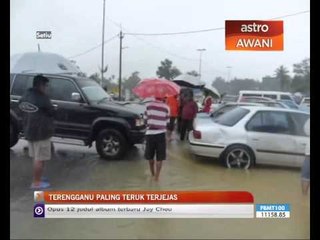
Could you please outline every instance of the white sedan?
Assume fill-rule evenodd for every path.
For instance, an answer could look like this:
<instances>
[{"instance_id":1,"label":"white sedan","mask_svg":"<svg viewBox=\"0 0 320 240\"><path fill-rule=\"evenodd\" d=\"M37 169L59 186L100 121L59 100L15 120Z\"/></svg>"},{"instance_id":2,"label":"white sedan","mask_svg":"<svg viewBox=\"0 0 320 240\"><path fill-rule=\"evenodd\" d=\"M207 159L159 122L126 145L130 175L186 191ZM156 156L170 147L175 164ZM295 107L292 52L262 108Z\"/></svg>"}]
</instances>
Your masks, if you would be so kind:
<instances>
[{"instance_id":1,"label":"white sedan","mask_svg":"<svg viewBox=\"0 0 320 240\"><path fill-rule=\"evenodd\" d=\"M308 113L295 110L257 106L242 106L234 109L216 118L196 118L194 122L194 130L189 133L189 143L190 149L193 154L208 157L219 158L226 167L231 168L233 167L246 169L255 164L267 164L298 167L302 165L304 158L305 146L310 139L304 132L303 128L305 123L310 117Z\"/></svg>"}]
</instances>

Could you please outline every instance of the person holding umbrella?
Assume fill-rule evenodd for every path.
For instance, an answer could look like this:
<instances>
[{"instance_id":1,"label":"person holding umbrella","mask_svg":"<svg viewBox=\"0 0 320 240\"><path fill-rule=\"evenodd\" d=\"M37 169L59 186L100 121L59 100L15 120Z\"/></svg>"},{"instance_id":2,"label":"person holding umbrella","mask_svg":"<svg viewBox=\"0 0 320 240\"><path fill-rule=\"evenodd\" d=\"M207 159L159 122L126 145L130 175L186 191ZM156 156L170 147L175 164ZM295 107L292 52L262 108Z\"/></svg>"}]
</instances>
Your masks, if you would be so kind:
<instances>
[{"instance_id":1,"label":"person holding umbrella","mask_svg":"<svg viewBox=\"0 0 320 240\"><path fill-rule=\"evenodd\" d=\"M168 106L164 101L165 97L178 95L181 88L174 83L167 80L161 79L145 79L140 82L138 86L133 89L133 92L140 97L144 98L153 97L156 99L147 104L145 113L147 122L146 140L145 157L147 161L148 159L151 174L157 182L159 180L160 172L162 167L162 163L166 158L166 137L167 125L169 122L170 110ZM156 157L156 163L154 158Z\"/></svg>"},{"instance_id":2,"label":"person holding umbrella","mask_svg":"<svg viewBox=\"0 0 320 240\"><path fill-rule=\"evenodd\" d=\"M204 90L205 99L204 100L202 106L203 104L203 108L202 112L209 113L211 109L211 105L213 104L213 99L208 90Z\"/></svg>"}]
</instances>

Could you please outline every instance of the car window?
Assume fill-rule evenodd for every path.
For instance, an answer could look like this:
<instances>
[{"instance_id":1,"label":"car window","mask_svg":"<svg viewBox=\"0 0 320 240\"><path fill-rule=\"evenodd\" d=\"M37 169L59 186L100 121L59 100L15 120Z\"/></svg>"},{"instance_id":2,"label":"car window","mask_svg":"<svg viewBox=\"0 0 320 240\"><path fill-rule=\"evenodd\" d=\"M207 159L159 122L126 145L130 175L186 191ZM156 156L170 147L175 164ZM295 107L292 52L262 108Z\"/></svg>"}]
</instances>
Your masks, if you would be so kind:
<instances>
[{"instance_id":1,"label":"car window","mask_svg":"<svg viewBox=\"0 0 320 240\"><path fill-rule=\"evenodd\" d=\"M230 105L232 106L225 106L220 108L215 111L217 112L214 112L213 117L215 118L227 112L236 107L237 106Z\"/></svg>"},{"instance_id":2,"label":"car window","mask_svg":"<svg viewBox=\"0 0 320 240\"><path fill-rule=\"evenodd\" d=\"M260 94L244 94L241 96L246 97L262 97L262 95Z\"/></svg>"},{"instance_id":3,"label":"car window","mask_svg":"<svg viewBox=\"0 0 320 240\"><path fill-rule=\"evenodd\" d=\"M222 125L228 126L232 126L239 122L243 117L249 113L249 111L250 110L239 107L240 108L235 108L225 113L214 119L214 123L215 122Z\"/></svg>"},{"instance_id":4,"label":"car window","mask_svg":"<svg viewBox=\"0 0 320 240\"><path fill-rule=\"evenodd\" d=\"M310 115L301 113L290 113L290 115L292 118L295 125L295 135L302 136L307 136L305 132L304 131L304 126L306 122L310 117Z\"/></svg>"},{"instance_id":5,"label":"car window","mask_svg":"<svg viewBox=\"0 0 320 240\"><path fill-rule=\"evenodd\" d=\"M294 109L298 109L298 106L296 105L291 101L283 101L283 103L287 105L289 108Z\"/></svg>"},{"instance_id":6,"label":"car window","mask_svg":"<svg viewBox=\"0 0 320 240\"><path fill-rule=\"evenodd\" d=\"M250 131L259 131L262 126L263 126L263 119L262 112L259 112L255 114L249 121L247 125L247 130Z\"/></svg>"},{"instance_id":7,"label":"car window","mask_svg":"<svg viewBox=\"0 0 320 240\"><path fill-rule=\"evenodd\" d=\"M253 131L269 133L286 134L294 134L294 126L291 121L288 114L286 112L274 111L261 111L263 112L259 112L252 117L249 121L247 125L247 130L249 131Z\"/></svg>"},{"instance_id":8,"label":"car window","mask_svg":"<svg viewBox=\"0 0 320 240\"><path fill-rule=\"evenodd\" d=\"M279 108L285 108L285 106L281 105L283 104L277 103L273 103L273 106Z\"/></svg>"},{"instance_id":9,"label":"car window","mask_svg":"<svg viewBox=\"0 0 320 240\"><path fill-rule=\"evenodd\" d=\"M14 74L10 74L10 90L11 88L14 77Z\"/></svg>"},{"instance_id":10,"label":"car window","mask_svg":"<svg viewBox=\"0 0 320 240\"><path fill-rule=\"evenodd\" d=\"M277 95L271 94L264 94L263 98L264 97L265 97L273 99L277 99Z\"/></svg>"},{"instance_id":11,"label":"car window","mask_svg":"<svg viewBox=\"0 0 320 240\"><path fill-rule=\"evenodd\" d=\"M52 100L70 101L72 102L72 93L78 93L80 94L74 83L72 81L65 79L53 78L49 78L49 95Z\"/></svg>"},{"instance_id":12,"label":"car window","mask_svg":"<svg viewBox=\"0 0 320 240\"><path fill-rule=\"evenodd\" d=\"M281 100L292 100L290 96L288 95L281 95Z\"/></svg>"},{"instance_id":13,"label":"car window","mask_svg":"<svg viewBox=\"0 0 320 240\"><path fill-rule=\"evenodd\" d=\"M28 88L31 88L33 84L33 76L23 75L17 74L15 79L11 94L14 95L20 96L24 95L24 94Z\"/></svg>"},{"instance_id":14,"label":"car window","mask_svg":"<svg viewBox=\"0 0 320 240\"><path fill-rule=\"evenodd\" d=\"M105 99L111 101L112 101L112 96L107 93L99 84L92 80L87 80L83 81L79 81L78 83L82 90L82 91L89 101L99 101ZM145 99L143 100L147 100L151 101L150 99Z\"/></svg>"}]
</instances>

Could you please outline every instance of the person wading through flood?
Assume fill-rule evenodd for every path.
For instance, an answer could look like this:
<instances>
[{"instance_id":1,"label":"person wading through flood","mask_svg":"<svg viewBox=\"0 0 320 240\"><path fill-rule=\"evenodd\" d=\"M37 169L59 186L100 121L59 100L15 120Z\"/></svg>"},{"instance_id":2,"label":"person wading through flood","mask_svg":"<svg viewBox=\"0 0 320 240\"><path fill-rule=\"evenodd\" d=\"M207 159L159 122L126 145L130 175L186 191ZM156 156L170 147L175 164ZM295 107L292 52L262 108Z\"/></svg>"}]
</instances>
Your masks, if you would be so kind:
<instances>
[{"instance_id":1,"label":"person wading through flood","mask_svg":"<svg viewBox=\"0 0 320 240\"><path fill-rule=\"evenodd\" d=\"M183 107L182 114L180 138L181 141L184 141L186 133L187 132L191 131L193 128L193 124L194 118L195 118L198 111L198 107L196 103L193 98L193 93L191 92L189 96L185 98L185 101Z\"/></svg>"},{"instance_id":2,"label":"person wading through flood","mask_svg":"<svg viewBox=\"0 0 320 240\"><path fill-rule=\"evenodd\" d=\"M147 126L146 137L145 159L149 161L150 170L152 175L157 182L158 182L160 173L162 166L162 161L166 160L166 133L167 125L169 122L169 117L170 111L168 105L164 101L164 100L160 98L156 98L155 100L147 104L146 109ZM156 155L156 163L154 158Z\"/></svg>"},{"instance_id":3,"label":"person wading through flood","mask_svg":"<svg viewBox=\"0 0 320 240\"><path fill-rule=\"evenodd\" d=\"M176 120L178 116L179 106L178 96L177 95L175 96L171 96L167 97L167 98L166 102L169 107L170 111L170 121L168 125L168 141L172 141L173 140L172 135L173 132L175 127Z\"/></svg>"},{"instance_id":4,"label":"person wading through flood","mask_svg":"<svg viewBox=\"0 0 320 240\"><path fill-rule=\"evenodd\" d=\"M50 187L50 185L47 181L43 181L44 162L51 159L51 140L54 130L54 125L53 118L55 110L47 94L49 79L41 75L34 76L33 84L33 88L28 89L24 96L20 100L19 107L23 113L23 127L24 135L28 143L29 155L34 159L34 167L33 171L34 173L33 182L31 185L31 189L44 189Z\"/></svg>"}]
</instances>

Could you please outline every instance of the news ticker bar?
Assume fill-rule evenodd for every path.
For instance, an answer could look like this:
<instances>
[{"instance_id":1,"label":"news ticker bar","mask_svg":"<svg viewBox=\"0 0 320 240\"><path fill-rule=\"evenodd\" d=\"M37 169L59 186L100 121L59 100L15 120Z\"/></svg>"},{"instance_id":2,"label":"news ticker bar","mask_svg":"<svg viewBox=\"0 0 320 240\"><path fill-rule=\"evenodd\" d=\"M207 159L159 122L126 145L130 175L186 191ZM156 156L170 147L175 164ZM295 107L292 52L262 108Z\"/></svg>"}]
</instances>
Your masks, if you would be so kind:
<instances>
[{"instance_id":1,"label":"news ticker bar","mask_svg":"<svg viewBox=\"0 0 320 240\"><path fill-rule=\"evenodd\" d=\"M255 214L257 218L290 218L290 204L257 204L255 209L254 200L252 194L248 192L232 191L120 191L51 191L47 192L37 191L34 194L34 217L37 218L254 218Z\"/></svg>"},{"instance_id":2,"label":"news ticker bar","mask_svg":"<svg viewBox=\"0 0 320 240\"><path fill-rule=\"evenodd\" d=\"M240 205L236 204L198 204L200 205L192 204L124 204L88 204L84 205L76 204L47 204L43 206L39 205L35 206L35 217L53 218L254 218L254 204L244 204ZM36 215L37 208L41 208Z\"/></svg>"},{"instance_id":3,"label":"news ticker bar","mask_svg":"<svg viewBox=\"0 0 320 240\"><path fill-rule=\"evenodd\" d=\"M45 191L47 192L39 191L34 191L34 198L35 202L42 202L56 204L65 204L69 203L73 204L78 203L86 203L90 204L95 203L104 204L135 203L146 203L144 204L153 203L151 204L160 203L173 203L171 204L180 203L231 203L236 204L240 203L244 204L253 203L254 199L251 193L243 191Z\"/></svg>"}]
</instances>

